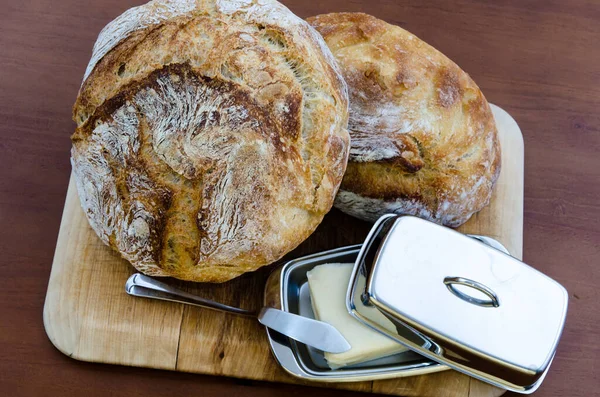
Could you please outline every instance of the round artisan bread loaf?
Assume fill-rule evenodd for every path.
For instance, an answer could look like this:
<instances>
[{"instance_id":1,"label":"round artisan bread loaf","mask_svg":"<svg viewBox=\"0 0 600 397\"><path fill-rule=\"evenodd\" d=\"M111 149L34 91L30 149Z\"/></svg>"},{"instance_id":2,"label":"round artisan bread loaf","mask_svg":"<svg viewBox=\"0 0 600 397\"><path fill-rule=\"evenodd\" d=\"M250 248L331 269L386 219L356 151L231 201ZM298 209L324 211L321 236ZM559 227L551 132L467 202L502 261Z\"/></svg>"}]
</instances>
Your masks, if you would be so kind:
<instances>
[{"instance_id":1,"label":"round artisan bread loaf","mask_svg":"<svg viewBox=\"0 0 600 397\"><path fill-rule=\"evenodd\" d=\"M350 160L335 206L345 212L362 219L373 221L385 213L411 214L449 226L456 227L467 221L472 214L488 204L500 170L500 150L494 118L486 99L472 79L455 64L441 53L405 30L368 15L359 13L335 13L309 18L309 22L321 33L335 57L348 85L350 104L349 128L351 139Z\"/></svg>"},{"instance_id":2,"label":"round artisan bread loaf","mask_svg":"<svg viewBox=\"0 0 600 397\"><path fill-rule=\"evenodd\" d=\"M274 0L163 0L130 9L106 26L98 38L73 111L77 129L72 137L72 163L83 210L97 235L143 273L206 282L222 282L278 260L309 236L330 209L345 171L349 149L347 89L330 52L316 30Z\"/></svg>"}]
</instances>

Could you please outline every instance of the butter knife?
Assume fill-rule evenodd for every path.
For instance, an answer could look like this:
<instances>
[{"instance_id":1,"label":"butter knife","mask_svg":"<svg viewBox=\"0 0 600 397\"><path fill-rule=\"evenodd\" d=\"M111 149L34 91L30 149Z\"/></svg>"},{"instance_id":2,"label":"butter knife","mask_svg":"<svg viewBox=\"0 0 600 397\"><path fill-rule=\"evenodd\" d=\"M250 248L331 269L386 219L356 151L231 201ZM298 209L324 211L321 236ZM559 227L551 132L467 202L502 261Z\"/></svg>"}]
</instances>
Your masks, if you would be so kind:
<instances>
[{"instance_id":1,"label":"butter knife","mask_svg":"<svg viewBox=\"0 0 600 397\"><path fill-rule=\"evenodd\" d=\"M134 296L174 302L192 305L234 314L257 318L259 322L269 328L297 341L326 352L335 353L342 353L349 350L351 346L337 329L330 324L273 308L263 307L258 313L235 307L226 305L194 295L171 286L139 273L135 273L127 280L125 289L128 294Z\"/></svg>"}]
</instances>

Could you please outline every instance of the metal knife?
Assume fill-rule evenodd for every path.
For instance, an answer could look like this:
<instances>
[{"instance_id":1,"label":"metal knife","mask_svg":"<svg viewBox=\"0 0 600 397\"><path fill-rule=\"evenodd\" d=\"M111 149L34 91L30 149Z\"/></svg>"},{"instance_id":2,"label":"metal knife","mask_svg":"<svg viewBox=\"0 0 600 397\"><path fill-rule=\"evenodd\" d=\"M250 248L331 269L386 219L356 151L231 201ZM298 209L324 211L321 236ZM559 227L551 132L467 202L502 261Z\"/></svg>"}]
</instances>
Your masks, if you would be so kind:
<instances>
[{"instance_id":1,"label":"metal knife","mask_svg":"<svg viewBox=\"0 0 600 397\"><path fill-rule=\"evenodd\" d=\"M239 308L226 305L188 293L139 273L135 273L127 280L125 288L129 295L168 301L192 305L239 315L257 318L260 323L290 338L323 351L333 353L342 353L349 350L351 346L337 329L330 324L273 308L263 307L258 313Z\"/></svg>"}]
</instances>

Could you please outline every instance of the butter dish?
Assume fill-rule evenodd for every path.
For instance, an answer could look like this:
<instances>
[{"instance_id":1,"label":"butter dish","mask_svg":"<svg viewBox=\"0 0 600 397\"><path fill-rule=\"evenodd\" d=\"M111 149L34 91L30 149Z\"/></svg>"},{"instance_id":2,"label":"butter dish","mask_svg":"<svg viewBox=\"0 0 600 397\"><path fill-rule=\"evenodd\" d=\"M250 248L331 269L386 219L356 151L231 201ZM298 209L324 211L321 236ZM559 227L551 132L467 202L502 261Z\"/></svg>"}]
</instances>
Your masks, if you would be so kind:
<instances>
[{"instance_id":1,"label":"butter dish","mask_svg":"<svg viewBox=\"0 0 600 397\"><path fill-rule=\"evenodd\" d=\"M546 375L562 332L566 315L568 296L566 290L555 281L511 256L502 244L490 237L463 234L421 219L409 216L385 215L375 223L364 244L340 248L295 259L276 270L268 279L265 291L265 305L315 319L311 304L307 273L319 265L337 263L354 263L347 291L346 309L358 321L409 349L380 359L335 369L329 368L322 352L292 340L272 330L267 331L272 352L281 366L293 376L308 380L326 382L351 382L412 376L453 369L501 388L521 393L531 393L537 389Z\"/></svg>"},{"instance_id":2,"label":"butter dish","mask_svg":"<svg viewBox=\"0 0 600 397\"><path fill-rule=\"evenodd\" d=\"M411 216L385 215L374 226L358 254L347 295L347 309L357 319L429 359L501 388L521 393L531 393L538 388L545 376L552 360L565 322L568 299L567 291L556 281L500 250L445 227ZM374 322L363 312L374 307L390 322Z\"/></svg>"},{"instance_id":3,"label":"butter dish","mask_svg":"<svg viewBox=\"0 0 600 397\"><path fill-rule=\"evenodd\" d=\"M320 382L351 382L377 380L420 375L446 370L450 368L410 350L408 350L386 357L346 367L331 369L324 358L324 353L318 350L297 342L275 331L267 329L270 347L275 358L284 370L295 377ZM311 304L307 273L319 265L331 263L355 263L363 245L343 247L298 258L288 262L274 271L267 281L264 294L265 306L277 308L311 318L315 318ZM498 241L488 237L471 235L471 237L502 251L508 252Z\"/></svg>"}]
</instances>

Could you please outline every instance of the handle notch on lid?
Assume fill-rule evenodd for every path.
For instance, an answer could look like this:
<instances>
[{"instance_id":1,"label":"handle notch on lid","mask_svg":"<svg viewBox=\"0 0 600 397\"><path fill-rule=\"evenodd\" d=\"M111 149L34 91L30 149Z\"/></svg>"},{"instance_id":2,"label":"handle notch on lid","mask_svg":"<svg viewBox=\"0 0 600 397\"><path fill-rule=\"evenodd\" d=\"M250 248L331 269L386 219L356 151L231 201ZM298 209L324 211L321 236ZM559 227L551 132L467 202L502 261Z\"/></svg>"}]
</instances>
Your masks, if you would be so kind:
<instances>
[{"instance_id":1,"label":"handle notch on lid","mask_svg":"<svg viewBox=\"0 0 600 397\"><path fill-rule=\"evenodd\" d=\"M492 307L496 308L500 306L499 300L495 292L483 284L473 280L461 277L444 277L444 283L447 287L449 291L459 298L469 303L484 307ZM490 299L479 299L457 289L454 285L460 285L469 287L486 295Z\"/></svg>"}]
</instances>

